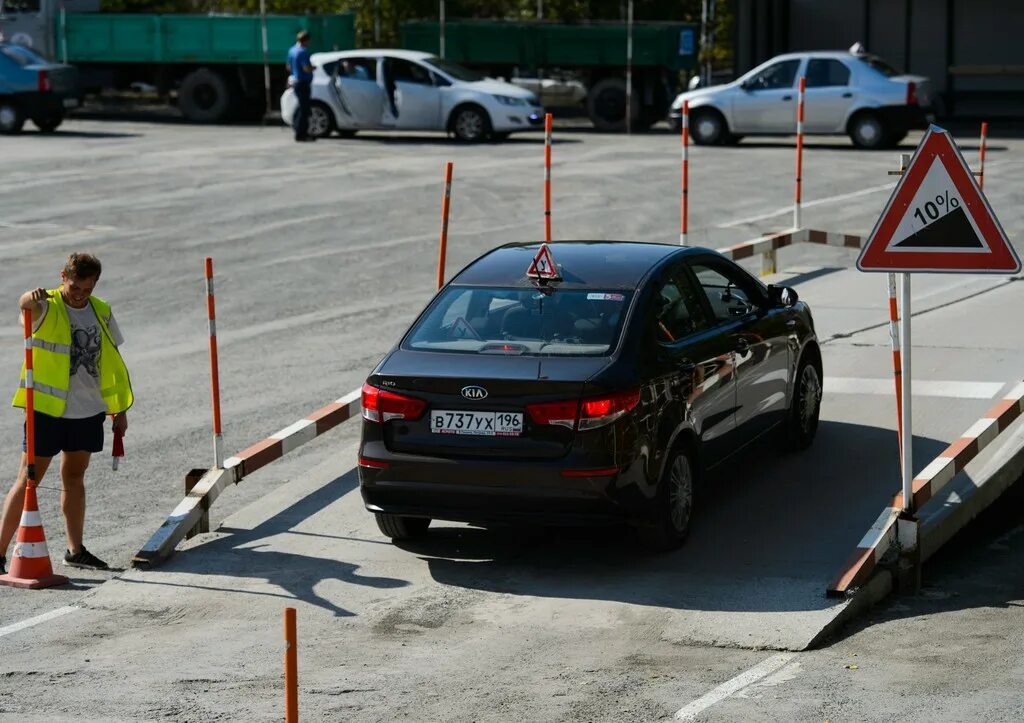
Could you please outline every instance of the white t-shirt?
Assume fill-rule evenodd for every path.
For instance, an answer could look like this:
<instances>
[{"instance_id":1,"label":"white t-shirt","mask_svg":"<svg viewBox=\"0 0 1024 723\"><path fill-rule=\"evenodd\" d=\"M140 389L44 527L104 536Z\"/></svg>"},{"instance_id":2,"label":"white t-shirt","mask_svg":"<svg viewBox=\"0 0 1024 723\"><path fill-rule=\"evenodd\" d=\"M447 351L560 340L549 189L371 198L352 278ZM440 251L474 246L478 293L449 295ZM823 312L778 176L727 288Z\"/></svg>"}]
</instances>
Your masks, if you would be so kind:
<instances>
[{"instance_id":1,"label":"white t-shirt","mask_svg":"<svg viewBox=\"0 0 1024 723\"><path fill-rule=\"evenodd\" d=\"M74 419L88 418L106 412L106 404L101 395L98 369L102 331L90 302L83 309L77 309L65 304L71 327L71 372L68 398L63 418ZM112 312L107 324L114 345L119 347L125 341ZM33 332L37 331L45 317L50 305L45 303L42 315L33 324Z\"/></svg>"}]
</instances>

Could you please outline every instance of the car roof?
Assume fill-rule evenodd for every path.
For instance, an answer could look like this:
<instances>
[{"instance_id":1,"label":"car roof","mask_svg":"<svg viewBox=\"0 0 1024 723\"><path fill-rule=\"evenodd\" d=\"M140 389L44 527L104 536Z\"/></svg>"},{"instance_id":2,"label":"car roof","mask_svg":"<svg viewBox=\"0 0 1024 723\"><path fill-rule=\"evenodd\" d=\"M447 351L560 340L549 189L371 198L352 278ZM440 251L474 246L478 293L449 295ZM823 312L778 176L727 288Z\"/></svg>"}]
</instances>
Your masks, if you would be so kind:
<instances>
[{"instance_id":1,"label":"car roof","mask_svg":"<svg viewBox=\"0 0 1024 723\"><path fill-rule=\"evenodd\" d=\"M312 54L311 59L315 64L322 64L335 61L343 58L377 56L383 55L400 59L420 61L436 56L436 54L420 51L385 48L371 49L320 52Z\"/></svg>"},{"instance_id":2,"label":"car roof","mask_svg":"<svg viewBox=\"0 0 1024 723\"><path fill-rule=\"evenodd\" d=\"M818 50L816 51L804 51L781 54L773 57L769 60L776 61L794 59L801 59L805 57L814 58L849 59L855 59L862 56L855 55L846 50Z\"/></svg>"},{"instance_id":3,"label":"car roof","mask_svg":"<svg viewBox=\"0 0 1024 723\"><path fill-rule=\"evenodd\" d=\"M559 287L606 289L636 289L650 272L673 255L708 251L704 249L667 244L619 241L580 241L552 241L548 246L562 276ZM459 273L450 283L457 286L487 286L522 287L534 283L526 278L527 270L541 246L540 242L525 242L505 245L495 249L473 262Z\"/></svg>"}]
</instances>

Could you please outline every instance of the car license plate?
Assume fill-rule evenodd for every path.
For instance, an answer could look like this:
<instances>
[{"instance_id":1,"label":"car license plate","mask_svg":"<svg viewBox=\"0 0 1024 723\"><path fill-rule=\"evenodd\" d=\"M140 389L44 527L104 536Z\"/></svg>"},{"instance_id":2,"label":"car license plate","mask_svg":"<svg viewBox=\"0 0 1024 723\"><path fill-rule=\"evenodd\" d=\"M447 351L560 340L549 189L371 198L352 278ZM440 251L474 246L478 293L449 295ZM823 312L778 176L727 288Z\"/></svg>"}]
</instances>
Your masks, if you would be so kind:
<instances>
[{"instance_id":1,"label":"car license plate","mask_svg":"<svg viewBox=\"0 0 1024 723\"><path fill-rule=\"evenodd\" d=\"M74 98L64 98L63 101L63 106L66 108L73 108L78 107L79 103L78 99Z\"/></svg>"},{"instance_id":2,"label":"car license plate","mask_svg":"<svg viewBox=\"0 0 1024 723\"><path fill-rule=\"evenodd\" d=\"M523 430L523 413L468 411L434 410L431 414L431 432L442 434L490 436L519 436Z\"/></svg>"}]
</instances>

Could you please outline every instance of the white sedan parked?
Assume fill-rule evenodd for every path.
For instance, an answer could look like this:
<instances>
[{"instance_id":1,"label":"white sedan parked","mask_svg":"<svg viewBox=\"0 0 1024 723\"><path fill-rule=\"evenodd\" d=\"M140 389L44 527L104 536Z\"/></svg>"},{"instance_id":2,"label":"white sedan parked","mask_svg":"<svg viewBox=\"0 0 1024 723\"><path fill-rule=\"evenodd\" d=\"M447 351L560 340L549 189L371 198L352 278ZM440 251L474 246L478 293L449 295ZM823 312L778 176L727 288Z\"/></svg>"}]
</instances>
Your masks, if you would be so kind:
<instances>
[{"instance_id":1,"label":"white sedan parked","mask_svg":"<svg viewBox=\"0 0 1024 723\"><path fill-rule=\"evenodd\" d=\"M781 55L771 59L731 83L685 92L679 95L671 105L669 124L679 130L683 101L689 101L691 138L698 144L736 143L743 135L795 134L799 77L806 77L804 132L808 134L848 134L855 145L862 148L880 148L897 145L910 129L927 127L930 116L929 82L927 78L899 73L877 56L862 52L820 51Z\"/></svg>"},{"instance_id":2,"label":"white sedan parked","mask_svg":"<svg viewBox=\"0 0 1024 723\"><path fill-rule=\"evenodd\" d=\"M534 93L505 82L485 78L472 71L423 52L395 50L356 50L313 54L311 59L314 69L311 93L310 136L324 137L335 131L342 135L351 135L362 129L447 130L463 141L505 138L511 132L542 128L544 113ZM288 88L281 98L282 118L292 126L299 104L292 90Z\"/></svg>"}]
</instances>

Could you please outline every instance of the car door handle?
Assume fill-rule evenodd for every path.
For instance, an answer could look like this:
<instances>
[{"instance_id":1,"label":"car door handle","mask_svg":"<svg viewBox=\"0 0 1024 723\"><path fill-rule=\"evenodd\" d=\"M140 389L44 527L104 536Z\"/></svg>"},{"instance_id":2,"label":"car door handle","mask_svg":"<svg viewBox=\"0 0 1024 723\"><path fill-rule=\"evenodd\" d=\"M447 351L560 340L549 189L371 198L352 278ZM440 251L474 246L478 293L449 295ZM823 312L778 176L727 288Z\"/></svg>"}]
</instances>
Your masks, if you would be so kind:
<instances>
[{"instance_id":1,"label":"car door handle","mask_svg":"<svg viewBox=\"0 0 1024 723\"><path fill-rule=\"evenodd\" d=\"M853 96L852 92L846 92L842 94L843 99L844 98L849 98L853 97Z\"/></svg>"},{"instance_id":2,"label":"car door handle","mask_svg":"<svg viewBox=\"0 0 1024 723\"><path fill-rule=\"evenodd\" d=\"M792 96L790 95L785 95L780 99L783 101L790 101L792 100Z\"/></svg>"}]
</instances>

